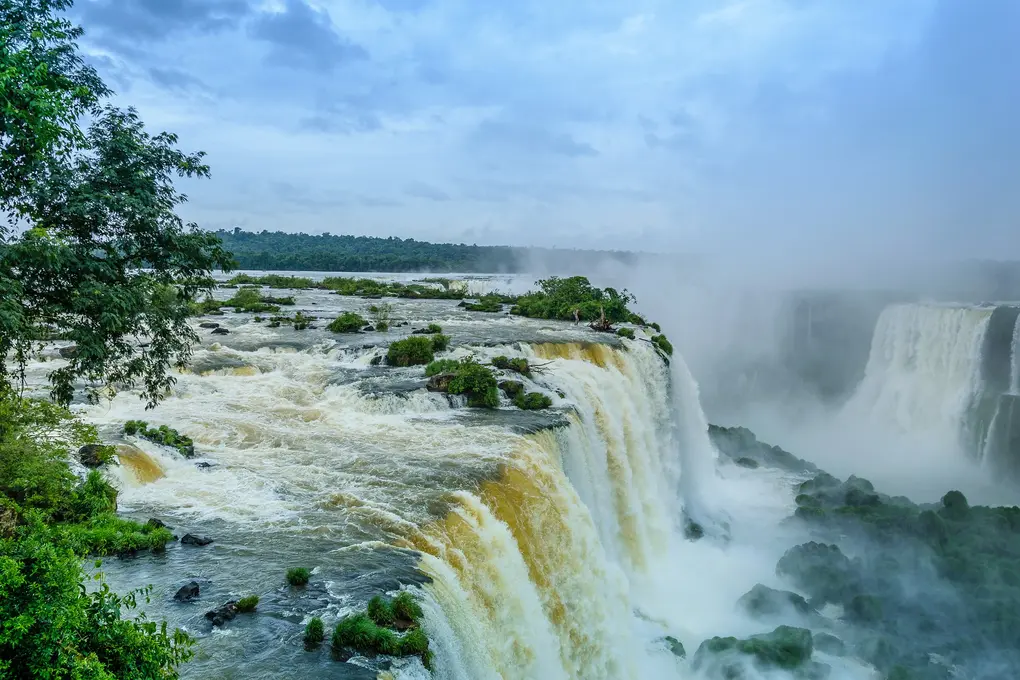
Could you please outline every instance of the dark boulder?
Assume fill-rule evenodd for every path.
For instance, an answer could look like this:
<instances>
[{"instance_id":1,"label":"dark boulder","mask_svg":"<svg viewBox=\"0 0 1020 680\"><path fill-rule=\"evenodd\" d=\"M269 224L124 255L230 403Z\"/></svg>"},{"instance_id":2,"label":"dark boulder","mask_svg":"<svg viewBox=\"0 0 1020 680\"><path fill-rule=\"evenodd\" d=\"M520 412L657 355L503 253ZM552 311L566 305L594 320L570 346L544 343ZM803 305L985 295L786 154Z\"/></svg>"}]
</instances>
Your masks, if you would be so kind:
<instances>
[{"instance_id":1,"label":"dark boulder","mask_svg":"<svg viewBox=\"0 0 1020 680\"><path fill-rule=\"evenodd\" d=\"M835 545L810 542L794 547L787 551L777 564L777 574L788 578L800 589L809 594L813 605L820 606L826 603L841 604L849 601L860 592L860 563L851 560Z\"/></svg>"},{"instance_id":2,"label":"dark boulder","mask_svg":"<svg viewBox=\"0 0 1020 680\"><path fill-rule=\"evenodd\" d=\"M171 530L171 528L162 521L156 518L151 518L146 522L146 526L156 529L164 529Z\"/></svg>"},{"instance_id":3,"label":"dark boulder","mask_svg":"<svg viewBox=\"0 0 1020 680\"><path fill-rule=\"evenodd\" d=\"M58 349L58 352L61 357L65 359L72 359L78 354L78 348L75 344L70 346L64 347Z\"/></svg>"},{"instance_id":4,"label":"dark boulder","mask_svg":"<svg viewBox=\"0 0 1020 680\"><path fill-rule=\"evenodd\" d=\"M826 633L818 633L813 636L813 644L815 649L821 652L835 656L843 656L846 652L846 645L841 639L833 635Z\"/></svg>"},{"instance_id":5,"label":"dark boulder","mask_svg":"<svg viewBox=\"0 0 1020 680\"><path fill-rule=\"evenodd\" d=\"M195 466L200 469L208 469L214 467L214 464L204 461L195 462Z\"/></svg>"},{"instance_id":6,"label":"dark boulder","mask_svg":"<svg viewBox=\"0 0 1020 680\"><path fill-rule=\"evenodd\" d=\"M230 333L231 332L227 329L222 327L218 327L218 328L213 329L212 334L219 335L225 335Z\"/></svg>"},{"instance_id":7,"label":"dark boulder","mask_svg":"<svg viewBox=\"0 0 1020 680\"><path fill-rule=\"evenodd\" d=\"M95 444L88 444L81 447L78 452L78 458L82 465L89 468L97 468L112 460L114 453L113 447L107 445Z\"/></svg>"},{"instance_id":8,"label":"dark boulder","mask_svg":"<svg viewBox=\"0 0 1020 680\"><path fill-rule=\"evenodd\" d=\"M693 670L707 669L711 677L743 678L744 659L748 657L762 670L782 669L790 671L796 669L798 677L825 678L828 668L821 664L812 664L810 660L813 650L812 634L808 629L780 626L770 633L755 635L745 640L729 637L723 638L717 637L707 640L700 645L693 659Z\"/></svg>"},{"instance_id":9,"label":"dark boulder","mask_svg":"<svg viewBox=\"0 0 1020 680\"><path fill-rule=\"evenodd\" d=\"M373 332L376 330L374 326L370 325L366 325L362 330L365 332Z\"/></svg>"},{"instance_id":10,"label":"dark boulder","mask_svg":"<svg viewBox=\"0 0 1020 680\"><path fill-rule=\"evenodd\" d=\"M748 457L739 457L735 462L738 466L750 469L755 469L761 466L759 463L753 459Z\"/></svg>"},{"instance_id":11,"label":"dark boulder","mask_svg":"<svg viewBox=\"0 0 1020 680\"><path fill-rule=\"evenodd\" d=\"M440 374L431 377L426 386L426 390L433 392L447 392L450 384L456 376L453 374Z\"/></svg>"},{"instance_id":12,"label":"dark boulder","mask_svg":"<svg viewBox=\"0 0 1020 680\"><path fill-rule=\"evenodd\" d=\"M509 398L513 399L524 392L524 384L518 381L506 380L498 383L499 389Z\"/></svg>"},{"instance_id":13,"label":"dark boulder","mask_svg":"<svg viewBox=\"0 0 1020 680\"><path fill-rule=\"evenodd\" d=\"M665 636L662 640L666 645L670 652L681 659L685 659L687 655L684 646L679 640L672 636Z\"/></svg>"},{"instance_id":14,"label":"dark boulder","mask_svg":"<svg viewBox=\"0 0 1020 680\"><path fill-rule=\"evenodd\" d=\"M704 537L704 529L700 524L685 516L684 521L684 535L688 540L695 541Z\"/></svg>"},{"instance_id":15,"label":"dark boulder","mask_svg":"<svg viewBox=\"0 0 1020 680\"><path fill-rule=\"evenodd\" d=\"M220 327L220 323L210 322L203 322L199 324L199 328L208 329L215 329Z\"/></svg>"},{"instance_id":16,"label":"dark boulder","mask_svg":"<svg viewBox=\"0 0 1020 680\"><path fill-rule=\"evenodd\" d=\"M801 615L810 615L816 613L804 597L792 592L776 590L757 583L752 589L738 600L738 605L754 617L761 617L778 616L792 612Z\"/></svg>"},{"instance_id":17,"label":"dark boulder","mask_svg":"<svg viewBox=\"0 0 1020 680\"><path fill-rule=\"evenodd\" d=\"M228 621L233 620L238 614L237 601L229 601L223 605L205 614L205 618L211 622L213 626L221 626Z\"/></svg>"},{"instance_id":18,"label":"dark boulder","mask_svg":"<svg viewBox=\"0 0 1020 680\"><path fill-rule=\"evenodd\" d=\"M194 535L189 533L184 536L181 540L181 543L185 545L206 546L212 543L213 539L203 536Z\"/></svg>"},{"instance_id":19,"label":"dark boulder","mask_svg":"<svg viewBox=\"0 0 1020 680\"><path fill-rule=\"evenodd\" d=\"M180 588L174 596L174 600L182 602L188 602L198 598L200 593L200 587L197 581L192 581Z\"/></svg>"}]
</instances>

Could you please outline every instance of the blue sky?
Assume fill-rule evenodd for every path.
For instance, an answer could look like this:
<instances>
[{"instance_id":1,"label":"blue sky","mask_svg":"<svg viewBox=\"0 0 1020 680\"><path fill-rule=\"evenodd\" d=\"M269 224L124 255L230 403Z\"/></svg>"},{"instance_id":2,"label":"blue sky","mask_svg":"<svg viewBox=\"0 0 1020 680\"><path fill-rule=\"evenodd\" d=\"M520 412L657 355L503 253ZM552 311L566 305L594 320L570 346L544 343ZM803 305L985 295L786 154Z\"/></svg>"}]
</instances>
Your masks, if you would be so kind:
<instances>
[{"instance_id":1,"label":"blue sky","mask_svg":"<svg viewBox=\"0 0 1020 680\"><path fill-rule=\"evenodd\" d=\"M184 186L192 200L183 213L206 227L365 234L477 243L762 254L909 252L1020 257L1020 4L1013 0L414 0L78 0L72 13L88 31L82 45L123 103L136 106L151 127L178 132L183 148L207 150L214 179Z\"/></svg>"}]
</instances>

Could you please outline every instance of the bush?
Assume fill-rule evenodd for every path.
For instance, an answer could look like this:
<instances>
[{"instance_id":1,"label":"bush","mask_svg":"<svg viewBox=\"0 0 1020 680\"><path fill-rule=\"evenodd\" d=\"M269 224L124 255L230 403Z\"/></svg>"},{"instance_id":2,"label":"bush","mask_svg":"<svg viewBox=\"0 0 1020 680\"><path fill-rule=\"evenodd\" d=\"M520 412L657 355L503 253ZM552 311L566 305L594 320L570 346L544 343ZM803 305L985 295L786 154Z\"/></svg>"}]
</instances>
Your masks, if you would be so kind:
<instances>
[{"instance_id":1,"label":"bush","mask_svg":"<svg viewBox=\"0 0 1020 680\"><path fill-rule=\"evenodd\" d=\"M345 648L349 648L370 655L379 654L398 655L400 651L398 639L394 632L375 623L364 613L358 613L344 617L338 622L334 630L332 641L332 648L338 652Z\"/></svg>"},{"instance_id":2,"label":"bush","mask_svg":"<svg viewBox=\"0 0 1020 680\"><path fill-rule=\"evenodd\" d=\"M190 437L183 435L178 431L165 425L161 425L157 428L150 428L146 422L132 420L124 423L124 433L128 435L138 435L154 443L177 449L179 453L185 457L191 457L195 454L193 441Z\"/></svg>"},{"instance_id":3,"label":"bush","mask_svg":"<svg viewBox=\"0 0 1020 680\"><path fill-rule=\"evenodd\" d=\"M530 368L528 360L524 358L518 358L510 359L505 356L498 356L493 359L491 363L495 367L502 370L508 370L516 372L526 376L531 376Z\"/></svg>"},{"instance_id":4,"label":"bush","mask_svg":"<svg viewBox=\"0 0 1020 680\"><path fill-rule=\"evenodd\" d=\"M367 615L377 624L381 626L391 626L394 622L394 613L390 602L381 596L376 595L368 603L366 610Z\"/></svg>"},{"instance_id":5,"label":"bush","mask_svg":"<svg viewBox=\"0 0 1020 680\"><path fill-rule=\"evenodd\" d=\"M234 296L220 304L220 306L227 307L233 307L236 312L256 313L271 312L279 312L279 307L274 298L263 298L260 293L259 289L254 287L243 287L236 292ZM294 304L293 298L288 298L289 302L285 302L282 304Z\"/></svg>"},{"instance_id":6,"label":"bush","mask_svg":"<svg viewBox=\"0 0 1020 680\"><path fill-rule=\"evenodd\" d=\"M334 333L354 333L359 331L367 325L367 321L358 314L351 312L346 312L334 320L327 326L327 330Z\"/></svg>"},{"instance_id":7,"label":"bush","mask_svg":"<svg viewBox=\"0 0 1020 680\"><path fill-rule=\"evenodd\" d=\"M307 623L304 635L304 642L306 646L311 647L318 645L323 641L325 633L322 619L318 617L314 617Z\"/></svg>"},{"instance_id":8,"label":"bush","mask_svg":"<svg viewBox=\"0 0 1020 680\"><path fill-rule=\"evenodd\" d=\"M389 329L389 323L385 321L380 321L375 324L375 330L379 332L387 332Z\"/></svg>"},{"instance_id":9,"label":"bush","mask_svg":"<svg viewBox=\"0 0 1020 680\"><path fill-rule=\"evenodd\" d=\"M601 289L593 287L587 278L582 276L566 278L553 277L539 281L540 291L529 293L518 298L517 303L511 310L512 314L536 318L574 320L574 310L578 311L580 319L587 321L599 319L603 311L609 323L627 321L631 314L626 305L634 302L635 298L626 290L619 292L612 288Z\"/></svg>"},{"instance_id":10,"label":"bush","mask_svg":"<svg viewBox=\"0 0 1020 680\"><path fill-rule=\"evenodd\" d=\"M433 339L424 337L411 337L390 344L387 353L387 361L388 365L405 367L415 365L426 365L433 361L434 357Z\"/></svg>"},{"instance_id":11,"label":"bush","mask_svg":"<svg viewBox=\"0 0 1020 680\"><path fill-rule=\"evenodd\" d=\"M309 569L302 567L296 567L288 570L286 574L286 580L290 585L298 587L307 585L310 579L311 573Z\"/></svg>"},{"instance_id":12,"label":"bush","mask_svg":"<svg viewBox=\"0 0 1020 680\"><path fill-rule=\"evenodd\" d=\"M456 371L455 376L449 385L448 391L453 394L463 394L467 396L469 406L483 408L496 408L499 404L499 395L497 382L491 370L471 359L466 359L461 362Z\"/></svg>"},{"instance_id":13,"label":"bush","mask_svg":"<svg viewBox=\"0 0 1020 680\"><path fill-rule=\"evenodd\" d=\"M440 334L444 331L440 325L433 323L431 323L423 329L423 334Z\"/></svg>"},{"instance_id":14,"label":"bush","mask_svg":"<svg viewBox=\"0 0 1020 680\"><path fill-rule=\"evenodd\" d=\"M651 342L666 355L671 357L673 354L673 347L666 337L666 336L660 334L653 337Z\"/></svg>"},{"instance_id":15,"label":"bush","mask_svg":"<svg viewBox=\"0 0 1020 680\"><path fill-rule=\"evenodd\" d=\"M249 595L238 600L236 607L238 612L245 613L251 613L255 611L260 599L258 595Z\"/></svg>"},{"instance_id":16,"label":"bush","mask_svg":"<svg viewBox=\"0 0 1020 680\"><path fill-rule=\"evenodd\" d=\"M432 335L431 342L433 352L443 352L448 348L450 340L449 336L441 334Z\"/></svg>"},{"instance_id":17,"label":"bush","mask_svg":"<svg viewBox=\"0 0 1020 680\"><path fill-rule=\"evenodd\" d=\"M430 362L425 369L425 373L426 377L430 377L446 373L455 373L460 365L459 361L452 359L441 359Z\"/></svg>"},{"instance_id":18,"label":"bush","mask_svg":"<svg viewBox=\"0 0 1020 680\"><path fill-rule=\"evenodd\" d=\"M629 328L621 328L617 330L617 335L624 338L632 340L636 339L635 338L635 333L633 329Z\"/></svg>"},{"instance_id":19,"label":"bush","mask_svg":"<svg viewBox=\"0 0 1020 680\"><path fill-rule=\"evenodd\" d=\"M522 410L539 410L549 408L552 404L552 399L542 393L532 392L526 394L522 392L514 398L514 404Z\"/></svg>"},{"instance_id":20,"label":"bush","mask_svg":"<svg viewBox=\"0 0 1020 680\"><path fill-rule=\"evenodd\" d=\"M508 381L501 381L498 386L500 390L510 398L513 399L524 392L524 384L518 381Z\"/></svg>"},{"instance_id":21,"label":"bush","mask_svg":"<svg viewBox=\"0 0 1020 680\"><path fill-rule=\"evenodd\" d=\"M462 307L468 311L479 312L497 313L502 311L503 305L503 301L499 295L487 295L482 297L476 303L464 303Z\"/></svg>"}]
</instances>

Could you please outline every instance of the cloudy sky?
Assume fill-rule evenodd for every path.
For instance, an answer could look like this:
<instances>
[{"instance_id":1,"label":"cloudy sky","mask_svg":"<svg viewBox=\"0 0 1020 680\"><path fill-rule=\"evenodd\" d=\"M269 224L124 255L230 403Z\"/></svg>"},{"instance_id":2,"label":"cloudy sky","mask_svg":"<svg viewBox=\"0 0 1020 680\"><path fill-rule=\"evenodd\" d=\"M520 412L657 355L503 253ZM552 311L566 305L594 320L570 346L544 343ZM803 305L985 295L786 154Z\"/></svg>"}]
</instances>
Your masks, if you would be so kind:
<instances>
[{"instance_id":1,"label":"cloudy sky","mask_svg":"<svg viewBox=\"0 0 1020 680\"><path fill-rule=\"evenodd\" d=\"M178 132L183 148L207 150L214 179L187 185L187 216L206 227L365 234L475 243L713 252L781 253L904 251L1020 257L1020 3L1015 0L78 0L72 13L88 32L81 45L124 103L136 106L151 127Z\"/></svg>"}]
</instances>

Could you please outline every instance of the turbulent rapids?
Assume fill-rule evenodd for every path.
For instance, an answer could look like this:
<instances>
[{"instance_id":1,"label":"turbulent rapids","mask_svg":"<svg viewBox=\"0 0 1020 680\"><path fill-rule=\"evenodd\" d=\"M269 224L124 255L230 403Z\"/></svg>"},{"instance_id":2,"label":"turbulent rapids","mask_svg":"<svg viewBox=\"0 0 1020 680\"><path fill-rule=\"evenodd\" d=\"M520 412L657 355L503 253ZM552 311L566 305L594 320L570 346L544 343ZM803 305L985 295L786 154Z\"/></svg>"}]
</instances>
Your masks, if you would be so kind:
<instances>
[{"instance_id":1,"label":"turbulent rapids","mask_svg":"<svg viewBox=\"0 0 1020 680\"><path fill-rule=\"evenodd\" d=\"M230 333L216 336L202 329L203 343L169 399L152 415L128 392L86 412L110 439L123 439L118 449L122 510L216 538L214 550L174 549L150 564L107 564L108 579L133 585L142 577L169 591L182 579L198 578L213 599L248 591L262 593L259 622L204 638L201 655L183 670L189 677L208 677L228 669L239 677L335 677L337 665L280 644L299 635L301 622L318 615L329 621L360 605L371 592L411 585L425 594L426 628L432 641L434 677L470 680L489 678L636 679L651 671L678 678L682 664L661 638L681 634L667 622L636 618L633 588L657 570L683 528L681 446L694 443L699 455L712 455L693 382L678 357L671 368L646 339L604 338L570 324L474 315L443 301L414 301L397 308L409 327L438 320L453 340L450 357L474 356L484 362L498 355L525 357L537 368L526 384L552 398L553 408L543 412L464 410L455 397L426 391L420 368L380 368L372 364L399 332L360 334L352 344L319 329L271 329L239 314L213 318ZM165 423L193 437L198 456L190 461L139 437L123 437L120 424L135 418ZM320 316L368 306L369 302L312 291L299 294L298 308ZM314 567L322 587L297 597L278 585L283 570L302 563ZM202 635L202 611L156 604L150 611ZM427 676L418 658L396 660L387 673L408 678ZM690 382L677 389L696 412L675 417L671 395L677 379ZM385 671L375 661L355 658L341 673ZM692 423L701 431L676 432Z\"/></svg>"},{"instance_id":2,"label":"turbulent rapids","mask_svg":"<svg viewBox=\"0 0 1020 680\"><path fill-rule=\"evenodd\" d=\"M202 342L169 398L152 413L131 392L80 410L115 447L119 464L109 469L121 490L119 510L139 519L158 518L176 531L213 538L207 548L172 543L165 553L105 563L105 579L121 591L150 583L157 589L146 611L200 637L198 657L181 668L184 677L494 680L618 680L733 677L736 667L707 663L705 646L769 632L778 623L806 626L772 632L799 650L797 677L859 680L885 678L860 658L811 643L808 627L857 641L862 657L882 664L847 616L856 600L805 617L808 608L774 619L756 610L792 578L774 565L790 561L788 548L809 536L788 521L807 497L797 491L818 469L744 431L709 427L699 402L697 384L680 354L667 358L640 328L632 339L593 331L581 325L473 312L450 300L396 300L390 330L334 335L324 325L344 311L368 315L373 301L312 290L290 291L309 328L274 327L242 312L195 319ZM1016 308L892 305L879 317L863 378L838 417L950 446L974 468L1010 469L1019 323ZM505 395L497 409L466 408L466 397L436 391L421 367L380 366L389 344L430 323L441 324L451 343L441 357L489 364L497 357L526 360L532 371L511 376L548 400L548 410L521 410ZM370 597L410 589L422 606L421 626L430 640L428 656L311 653L301 645L303 626L317 616L329 627L364 609ZM195 457L124 431L124 422L143 419L173 428L193 438ZM248 593L259 594L258 615L211 628L203 616L213 605ZM782 667L763 655L763 667L740 661L744 679L774 678ZM172 593L189 580L201 586L201 602L174 603ZM313 569L308 587L287 587L282 574L297 566ZM60 357L56 346L31 367L36 384ZM830 484L825 474L810 484Z\"/></svg>"}]
</instances>

